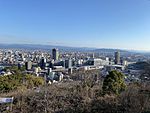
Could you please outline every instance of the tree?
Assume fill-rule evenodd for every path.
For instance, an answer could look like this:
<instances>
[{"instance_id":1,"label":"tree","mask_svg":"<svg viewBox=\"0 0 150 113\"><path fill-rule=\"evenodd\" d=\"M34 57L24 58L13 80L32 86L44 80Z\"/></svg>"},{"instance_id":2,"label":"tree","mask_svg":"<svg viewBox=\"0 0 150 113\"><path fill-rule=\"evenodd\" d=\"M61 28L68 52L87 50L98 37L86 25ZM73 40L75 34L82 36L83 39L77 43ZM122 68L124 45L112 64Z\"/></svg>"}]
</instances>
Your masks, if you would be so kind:
<instances>
[{"instance_id":1,"label":"tree","mask_svg":"<svg viewBox=\"0 0 150 113\"><path fill-rule=\"evenodd\" d=\"M126 85L124 81L124 77L125 77L122 73L115 70L114 70L110 72L109 73L104 80L102 89L103 89L104 94L117 94L117 95L126 89Z\"/></svg>"},{"instance_id":2,"label":"tree","mask_svg":"<svg viewBox=\"0 0 150 113\"><path fill-rule=\"evenodd\" d=\"M44 79L41 77L37 77L32 75L28 75L19 74L15 75L10 75L4 76L0 76L0 91L6 92L4 91L10 92L8 91L19 89L17 88L24 87L29 88L38 87L44 85ZM24 79L26 83L24 85L23 83L23 79Z\"/></svg>"},{"instance_id":3,"label":"tree","mask_svg":"<svg viewBox=\"0 0 150 113\"><path fill-rule=\"evenodd\" d=\"M38 77L31 75L26 75L25 78L26 83L26 87L29 88L38 87L44 85L44 79L42 77Z\"/></svg>"}]
</instances>

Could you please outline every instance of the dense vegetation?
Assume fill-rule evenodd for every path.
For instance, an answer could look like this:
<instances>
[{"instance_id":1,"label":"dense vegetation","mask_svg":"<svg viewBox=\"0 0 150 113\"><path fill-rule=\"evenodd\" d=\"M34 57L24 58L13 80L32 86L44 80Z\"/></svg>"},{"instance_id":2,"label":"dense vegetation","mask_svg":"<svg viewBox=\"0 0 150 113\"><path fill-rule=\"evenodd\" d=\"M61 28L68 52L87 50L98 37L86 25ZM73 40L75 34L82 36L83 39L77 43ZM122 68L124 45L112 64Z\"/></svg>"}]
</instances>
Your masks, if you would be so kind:
<instances>
[{"instance_id":1,"label":"dense vegetation","mask_svg":"<svg viewBox=\"0 0 150 113\"><path fill-rule=\"evenodd\" d=\"M8 92L12 90L15 90L21 88L30 88L37 87L44 84L44 80L42 78L33 76L31 75L9 75L7 76L0 76L0 91L3 92Z\"/></svg>"},{"instance_id":2,"label":"dense vegetation","mask_svg":"<svg viewBox=\"0 0 150 113\"><path fill-rule=\"evenodd\" d=\"M40 86L44 84L44 82L43 78L39 77L36 77L32 75L24 74L21 73L21 70L18 70L18 68L14 66L11 68L6 68L5 70L7 71L8 69L14 74L5 76L0 76L0 92L8 92L13 90L22 89L22 88L24 89L28 89Z\"/></svg>"},{"instance_id":3,"label":"dense vegetation","mask_svg":"<svg viewBox=\"0 0 150 113\"><path fill-rule=\"evenodd\" d=\"M92 87L89 86L84 83L86 82L72 82L70 83L54 84L45 88L41 88L40 92L32 91L33 90L20 91L16 91L14 92L1 94L1 96L14 96L15 98L13 105L13 109L10 113L149 113L150 107L150 84L130 84L126 90L119 95L102 95L102 90L99 86L99 84L96 84ZM0 106L1 111L2 110L3 110L9 105L7 105Z\"/></svg>"},{"instance_id":4,"label":"dense vegetation","mask_svg":"<svg viewBox=\"0 0 150 113\"><path fill-rule=\"evenodd\" d=\"M1 93L0 96L4 97L8 96L9 97L13 96L14 98L13 107L12 111L6 111L6 107L10 104L6 104L0 105L0 111L3 113L9 113L7 112L14 113L150 113L150 84L148 81L143 83L133 83L126 86L123 81L124 77L125 76L121 73L116 71L113 71L109 73L109 74L103 81L102 77L101 79L96 79L97 75L95 75L99 73L90 72L88 73L84 73L84 76L80 77L81 73L75 74L77 75L75 76L80 75L76 78L80 78L80 81L77 80L72 82L62 82L58 84L53 84L49 86L42 87L41 86L39 91L33 90L26 90L26 89L31 89L30 85L31 87L40 85L37 79L37 78L30 75L27 75L25 78L27 82L23 82L26 88L25 90L16 90L12 92L6 93ZM14 83L15 84L19 83L18 84L22 83L22 77L17 77L21 79L17 79L18 82ZM36 78L36 82L33 82L32 78ZM14 75L13 76L13 80L16 80ZM74 77L75 75L73 75L73 79Z\"/></svg>"},{"instance_id":5,"label":"dense vegetation","mask_svg":"<svg viewBox=\"0 0 150 113\"><path fill-rule=\"evenodd\" d=\"M122 73L115 70L110 72L109 73L104 80L103 85L103 91L105 95L106 93L109 94L113 93L114 94L119 94L123 91L125 90L126 86L124 80L125 77Z\"/></svg>"}]
</instances>

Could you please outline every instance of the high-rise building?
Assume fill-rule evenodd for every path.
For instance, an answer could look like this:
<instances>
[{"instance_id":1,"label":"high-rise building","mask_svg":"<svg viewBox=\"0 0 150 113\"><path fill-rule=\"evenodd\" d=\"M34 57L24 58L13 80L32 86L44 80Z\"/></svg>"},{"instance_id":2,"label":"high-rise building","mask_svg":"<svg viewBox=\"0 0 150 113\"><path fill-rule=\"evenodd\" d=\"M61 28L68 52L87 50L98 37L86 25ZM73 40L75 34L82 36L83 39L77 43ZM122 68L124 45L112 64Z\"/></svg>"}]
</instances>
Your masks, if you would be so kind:
<instances>
[{"instance_id":1,"label":"high-rise building","mask_svg":"<svg viewBox=\"0 0 150 113\"><path fill-rule=\"evenodd\" d=\"M31 70L32 68L32 63L33 62L29 61L25 63L26 70Z\"/></svg>"},{"instance_id":2,"label":"high-rise building","mask_svg":"<svg viewBox=\"0 0 150 113\"><path fill-rule=\"evenodd\" d=\"M118 51L119 52L115 52L115 64L120 64L120 52Z\"/></svg>"},{"instance_id":3,"label":"high-rise building","mask_svg":"<svg viewBox=\"0 0 150 113\"><path fill-rule=\"evenodd\" d=\"M73 72L73 69L72 68L68 68L68 73L70 76Z\"/></svg>"},{"instance_id":4,"label":"high-rise building","mask_svg":"<svg viewBox=\"0 0 150 113\"><path fill-rule=\"evenodd\" d=\"M54 60L52 60L51 62L50 60L49 67L50 68L52 68L53 70L54 64Z\"/></svg>"},{"instance_id":5,"label":"high-rise building","mask_svg":"<svg viewBox=\"0 0 150 113\"><path fill-rule=\"evenodd\" d=\"M72 60L70 59L66 60L65 61L65 68L71 68L72 66Z\"/></svg>"},{"instance_id":6,"label":"high-rise building","mask_svg":"<svg viewBox=\"0 0 150 113\"><path fill-rule=\"evenodd\" d=\"M52 71L52 69L50 68L48 68L47 73L49 76Z\"/></svg>"},{"instance_id":7,"label":"high-rise building","mask_svg":"<svg viewBox=\"0 0 150 113\"><path fill-rule=\"evenodd\" d=\"M40 65L41 69L44 69L46 65L46 59L43 57L40 62Z\"/></svg>"},{"instance_id":8,"label":"high-rise building","mask_svg":"<svg viewBox=\"0 0 150 113\"><path fill-rule=\"evenodd\" d=\"M95 58L95 53L93 53L92 56L92 58Z\"/></svg>"},{"instance_id":9,"label":"high-rise building","mask_svg":"<svg viewBox=\"0 0 150 113\"><path fill-rule=\"evenodd\" d=\"M124 61L123 57L120 57L120 63L122 66Z\"/></svg>"},{"instance_id":10,"label":"high-rise building","mask_svg":"<svg viewBox=\"0 0 150 113\"><path fill-rule=\"evenodd\" d=\"M59 53L58 49L54 48L53 50L52 48L52 57L54 60L55 61L59 59Z\"/></svg>"}]
</instances>

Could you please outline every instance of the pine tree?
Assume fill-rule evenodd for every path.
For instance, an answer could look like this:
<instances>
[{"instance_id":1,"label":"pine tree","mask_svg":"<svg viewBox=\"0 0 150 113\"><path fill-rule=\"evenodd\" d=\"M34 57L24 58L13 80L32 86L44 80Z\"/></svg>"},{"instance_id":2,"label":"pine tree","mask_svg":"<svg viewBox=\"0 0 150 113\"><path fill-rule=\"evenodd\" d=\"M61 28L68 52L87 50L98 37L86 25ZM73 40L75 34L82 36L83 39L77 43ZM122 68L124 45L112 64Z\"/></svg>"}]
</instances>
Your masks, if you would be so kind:
<instances>
[{"instance_id":1,"label":"pine tree","mask_svg":"<svg viewBox=\"0 0 150 113\"><path fill-rule=\"evenodd\" d=\"M124 81L124 77L125 77L123 73L122 75L122 73L115 70L114 70L110 72L109 73L104 80L102 90L103 88L103 93L106 94L117 94L118 95L119 94L126 89L126 85Z\"/></svg>"}]
</instances>

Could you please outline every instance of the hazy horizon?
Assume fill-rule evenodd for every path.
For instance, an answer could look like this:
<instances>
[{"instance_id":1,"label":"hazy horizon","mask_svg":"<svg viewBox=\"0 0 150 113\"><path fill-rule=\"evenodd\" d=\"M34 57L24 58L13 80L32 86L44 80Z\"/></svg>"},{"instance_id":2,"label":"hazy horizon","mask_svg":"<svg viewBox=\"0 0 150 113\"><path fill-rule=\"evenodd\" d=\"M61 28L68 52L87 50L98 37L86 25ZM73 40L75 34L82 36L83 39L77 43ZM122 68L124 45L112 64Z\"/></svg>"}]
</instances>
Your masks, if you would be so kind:
<instances>
[{"instance_id":1,"label":"hazy horizon","mask_svg":"<svg viewBox=\"0 0 150 113\"><path fill-rule=\"evenodd\" d=\"M28 46L32 45L35 46L39 45L44 46L48 46L61 47L74 48L84 48L96 50L97 48L97 50L100 49L109 49L120 50L134 52L141 52L139 53L143 52L141 53L145 52L143 53L149 53L150 51L150 50L143 50L133 49L119 48L114 48L104 47L106 48L102 47L93 47L79 46L74 46L64 45L50 44L42 44L38 43L40 44L36 43L38 44L26 43L21 43L23 44L19 43L0 43L0 44L9 45L21 45L19 46L23 45L27 45L25 46L30 45Z\"/></svg>"},{"instance_id":2,"label":"hazy horizon","mask_svg":"<svg viewBox=\"0 0 150 113\"><path fill-rule=\"evenodd\" d=\"M104 48L120 49L150 51L150 44L149 46L150 38L150 19L150 1L148 0L113 0L71 0L73 1L67 0L33 0L12 0L14 1L6 0L1 0L0 3L0 37L0 42L7 44L31 44L54 45L76 47Z\"/></svg>"}]
</instances>

